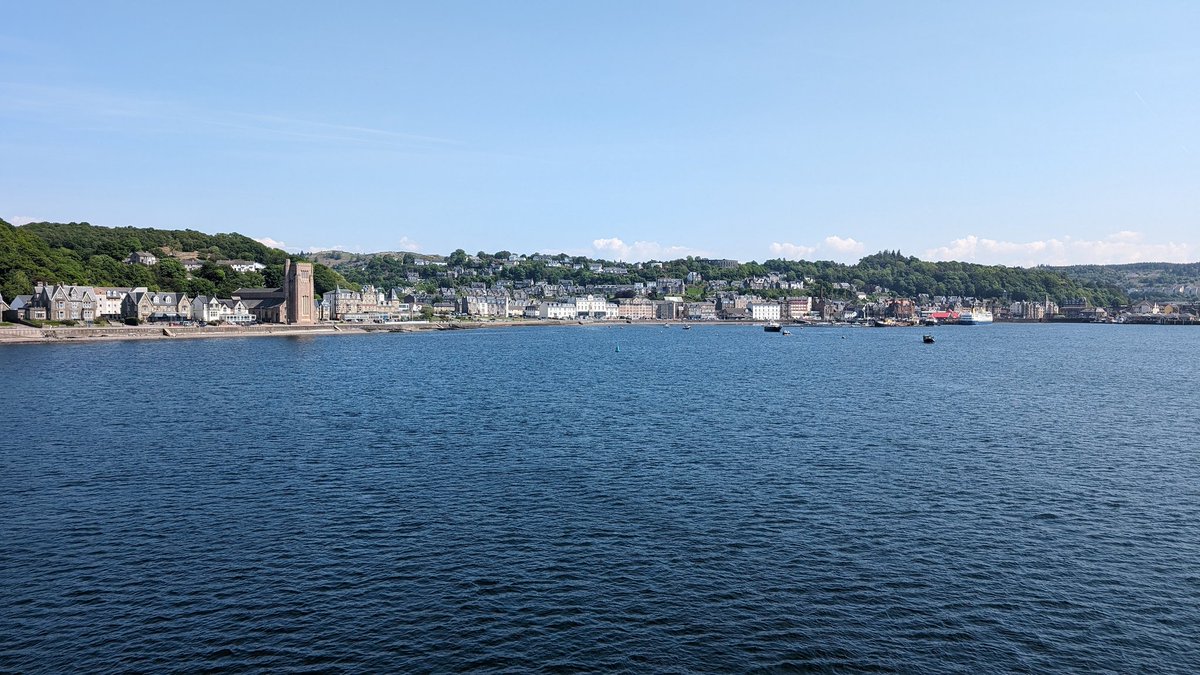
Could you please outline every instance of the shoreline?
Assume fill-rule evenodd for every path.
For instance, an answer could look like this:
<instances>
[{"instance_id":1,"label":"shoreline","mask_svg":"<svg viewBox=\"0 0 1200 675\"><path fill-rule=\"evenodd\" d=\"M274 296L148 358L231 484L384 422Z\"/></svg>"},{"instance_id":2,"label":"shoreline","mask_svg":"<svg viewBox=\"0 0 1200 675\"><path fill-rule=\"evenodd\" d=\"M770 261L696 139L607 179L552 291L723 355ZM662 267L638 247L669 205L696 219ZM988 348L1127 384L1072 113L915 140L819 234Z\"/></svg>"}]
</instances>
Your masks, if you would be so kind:
<instances>
[{"instance_id":1,"label":"shoreline","mask_svg":"<svg viewBox=\"0 0 1200 675\"><path fill-rule=\"evenodd\" d=\"M368 335L382 333L412 333L429 331L470 330L489 328L619 326L683 326L762 327L762 322L736 321L690 321L661 319L652 321L598 320L584 322L556 320L514 320L417 322L392 324L358 324L326 323L303 326L280 324L249 327L224 326L220 327L206 326L201 327L167 326L54 327L38 328L22 325L0 328L0 345L37 344L75 344L120 341L153 340L350 335ZM857 327L850 324L819 324L789 323L785 326L814 328L843 327ZM1075 324L1080 322L1002 322L997 323ZM890 328L941 328L945 326L896 326ZM1149 323L1128 322L1114 325L1158 325Z\"/></svg>"},{"instance_id":2,"label":"shoreline","mask_svg":"<svg viewBox=\"0 0 1200 675\"><path fill-rule=\"evenodd\" d=\"M280 324L269 324L250 327L224 326L219 327L163 326L124 326L92 327L60 326L39 328L23 325L0 327L0 345L29 344L75 344L120 341L266 337L324 336L339 335L366 335L384 333L408 333L496 328L607 325L632 325L622 321L589 321L585 323L553 320L497 320L493 321L449 321L382 324L324 323L304 326ZM679 324L686 323L681 321L640 322L640 325Z\"/></svg>"},{"instance_id":3,"label":"shoreline","mask_svg":"<svg viewBox=\"0 0 1200 675\"><path fill-rule=\"evenodd\" d=\"M492 322L443 322L363 325L330 323L301 326L283 324L248 327L225 326L221 327L160 326L62 327L38 328L22 325L0 329L0 345L25 344L71 344L122 341L268 337L320 336L333 335L366 335L378 333L404 333L430 331L461 330L494 327L553 325L560 324L534 321L496 321Z\"/></svg>"}]
</instances>

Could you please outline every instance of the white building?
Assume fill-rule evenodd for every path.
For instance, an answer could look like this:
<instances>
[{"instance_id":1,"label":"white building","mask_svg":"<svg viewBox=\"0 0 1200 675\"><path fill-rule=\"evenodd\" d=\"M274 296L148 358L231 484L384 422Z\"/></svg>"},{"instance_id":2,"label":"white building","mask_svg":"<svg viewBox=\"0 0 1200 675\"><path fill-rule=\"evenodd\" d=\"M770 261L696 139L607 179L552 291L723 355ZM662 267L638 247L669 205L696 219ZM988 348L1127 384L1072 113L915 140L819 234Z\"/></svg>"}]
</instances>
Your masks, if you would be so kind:
<instances>
[{"instance_id":1,"label":"white building","mask_svg":"<svg viewBox=\"0 0 1200 675\"><path fill-rule=\"evenodd\" d=\"M618 316L618 306L614 303L608 302L606 298L599 296L588 295L574 298L574 304L578 318L594 318L598 319L615 318Z\"/></svg>"},{"instance_id":2,"label":"white building","mask_svg":"<svg viewBox=\"0 0 1200 675\"><path fill-rule=\"evenodd\" d=\"M755 301L748 304L748 310L753 321L779 321L781 318L781 308L779 304L774 302L763 302Z\"/></svg>"},{"instance_id":3,"label":"white building","mask_svg":"<svg viewBox=\"0 0 1200 675\"><path fill-rule=\"evenodd\" d=\"M131 288L109 287L93 287L97 299L96 312L97 317L120 318L122 305L126 296L135 291L145 292L145 287Z\"/></svg>"},{"instance_id":4,"label":"white building","mask_svg":"<svg viewBox=\"0 0 1200 675\"><path fill-rule=\"evenodd\" d=\"M254 322L254 318L240 298L222 299L215 297L198 296L192 303L192 315L194 319L205 323L216 322L225 322L239 324L249 324Z\"/></svg>"},{"instance_id":5,"label":"white building","mask_svg":"<svg viewBox=\"0 0 1200 675\"><path fill-rule=\"evenodd\" d=\"M576 306L574 303L562 302L542 302L538 309L538 314L539 318L548 319L576 319Z\"/></svg>"}]
</instances>

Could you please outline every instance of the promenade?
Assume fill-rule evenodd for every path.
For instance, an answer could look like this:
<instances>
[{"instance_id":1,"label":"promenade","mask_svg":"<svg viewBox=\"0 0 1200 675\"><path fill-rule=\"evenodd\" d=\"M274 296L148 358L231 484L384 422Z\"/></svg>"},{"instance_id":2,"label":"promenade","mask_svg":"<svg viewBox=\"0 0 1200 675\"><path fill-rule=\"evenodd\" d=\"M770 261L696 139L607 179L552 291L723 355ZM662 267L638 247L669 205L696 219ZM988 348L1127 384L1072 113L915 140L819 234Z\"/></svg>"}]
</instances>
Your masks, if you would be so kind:
<instances>
[{"instance_id":1,"label":"promenade","mask_svg":"<svg viewBox=\"0 0 1200 675\"><path fill-rule=\"evenodd\" d=\"M0 328L0 344L80 343L119 340L160 340L202 338L306 336L321 335L364 335L383 332L412 332L434 330L452 330L497 327L549 325L563 325L563 322L532 321L471 321L409 322L393 324L342 324L326 323L311 325L266 324L246 327L232 326L149 326L63 327L36 328L22 325Z\"/></svg>"}]
</instances>

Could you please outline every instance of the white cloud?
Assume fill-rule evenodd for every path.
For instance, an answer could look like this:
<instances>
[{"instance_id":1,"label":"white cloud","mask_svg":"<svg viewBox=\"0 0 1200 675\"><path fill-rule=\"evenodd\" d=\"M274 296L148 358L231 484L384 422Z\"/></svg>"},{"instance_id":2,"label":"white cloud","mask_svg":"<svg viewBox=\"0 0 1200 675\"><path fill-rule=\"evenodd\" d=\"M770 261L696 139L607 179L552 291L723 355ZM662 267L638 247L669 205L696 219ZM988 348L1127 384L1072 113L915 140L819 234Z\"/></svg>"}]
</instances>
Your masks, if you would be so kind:
<instances>
[{"instance_id":1,"label":"white cloud","mask_svg":"<svg viewBox=\"0 0 1200 675\"><path fill-rule=\"evenodd\" d=\"M1197 252L1190 244L1173 242L1163 243L1148 243L1141 232L1121 231L1097 240L1077 239L1070 236L1023 242L1004 241L970 235L952 241L948 245L927 250L924 257L929 259L1029 266L1041 264L1056 265L1083 264L1113 264L1137 262L1189 262L1195 258Z\"/></svg>"},{"instance_id":2,"label":"white cloud","mask_svg":"<svg viewBox=\"0 0 1200 675\"><path fill-rule=\"evenodd\" d=\"M262 237L260 238L254 238L254 240L266 246L283 250L288 250L287 245L283 242L267 237Z\"/></svg>"},{"instance_id":3,"label":"white cloud","mask_svg":"<svg viewBox=\"0 0 1200 675\"><path fill-rule=\"evenodd\" d=\"M361 253L365 252L361 248L343 244L299 246L289 246L284 242L268 237L256 237L254 240L267 246L280 249L290 253L312 253L328 251L342 251L352 253ZM408 238L402 238L400 244L404 245ZM418 250L414 248L410 250Z\"/></svg>"},{"instance_id":4,"label":"white cloud","mask_svg":"<svg viewBox=\"0 0 1200 675\"><path fill-rule=\"evenodd\" d=\"M824 238L819 244L812 246L783 242L772 242L768 248L773 256L788 259L821 259L850 260L863 251L865 247L863 243L851 238L844 238L836 235L832 235Z\"/></svg>"},{"instance_id":5,"label":"white cloud","mask_svg":"<svg viewBox=\"0 0 1200 675\"><path fill-rule=\"evenodd\" d=\"M785 259L800 260L808 258L818 251L817 247L806 246L783 242L772 242L769 247L772 254L777 257Z\"/></svg>"},{"instance_id":6,"label":"white cloud","mask_svg":"<svg viewBox=\"0 0 1200 675\"><path fill-rule=\"evenodd\" d=\"M398 243L399 250L410 252L419 252L423 246L406 236L402 236Z\"/></svg>"},{"instance_id":7,"label":"white cloud","mask_svg":"<svg viewBox=\"0 0 1200 675\"><path fill-rule=\"evenodd\" d=\"M843 238L839 236L833 235L826 237L823 241L823 248L831 249L843 253L858 253L864 251L864 244L852 238Z\"/></svg>"},{"instance_id":8,"label":"white cloud","mask_svg":"<svg viewBox=\"0 0 1200 675\"><path fill-rule=\"evenodd\" d=\"M362 253L363 251L359 248L341 244L336 244L332 245L316 245L302 248L301 250L311 253L330 251L340 251L350 253Z\"/></svg>"},{"instance_id":9,"label":"white cloud","mask_svg":"<svg viewBox=\"0 0 1200 675\"><path fill-rule=\"evenodd\" d=\"M20 226L31 223L36 222L41 222L41 219L23 216L15 216L8 221L15 226Z\"/></svg>"},{"instance_id":10,"label":"white cloud","mask_svg":"<svg viewBox=\"0 0 1200 675\"><path fill-rule=\"evenodd\" d=\"M621 261L632 262L655 259L660 260L671 260L690 256L702 256L707 254L703 251L683 246L665 246L657 242L649 241L638 241L628 244L618 237L594 239L591 246L597 255Z\"/></svg>"}]
</instances>

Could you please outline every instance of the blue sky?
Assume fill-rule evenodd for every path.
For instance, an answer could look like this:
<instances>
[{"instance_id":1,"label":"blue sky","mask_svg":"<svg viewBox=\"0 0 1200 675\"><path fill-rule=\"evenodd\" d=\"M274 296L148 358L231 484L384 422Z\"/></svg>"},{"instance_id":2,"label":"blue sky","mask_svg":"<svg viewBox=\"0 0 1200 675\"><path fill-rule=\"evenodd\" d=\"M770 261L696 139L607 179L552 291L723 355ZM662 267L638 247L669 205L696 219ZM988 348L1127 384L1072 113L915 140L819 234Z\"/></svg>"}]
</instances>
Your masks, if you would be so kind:
<instances>
[{"instance_id":1,"label":"blue sky","mask_svg":"<svg viewBox=\"0 0 1200 675\"><path fill-rule=\"evenodd\" d=\"M1192 2L572 2L0 2L0 216L13 222L86 220L95 224L236 231L293 249L567 252L633 260L695 254L760 260L775 257L851 260L880 249L897 249L921 257L1010 264L1200 260L1200 3Z\"/></svg>"}]
</instances>

